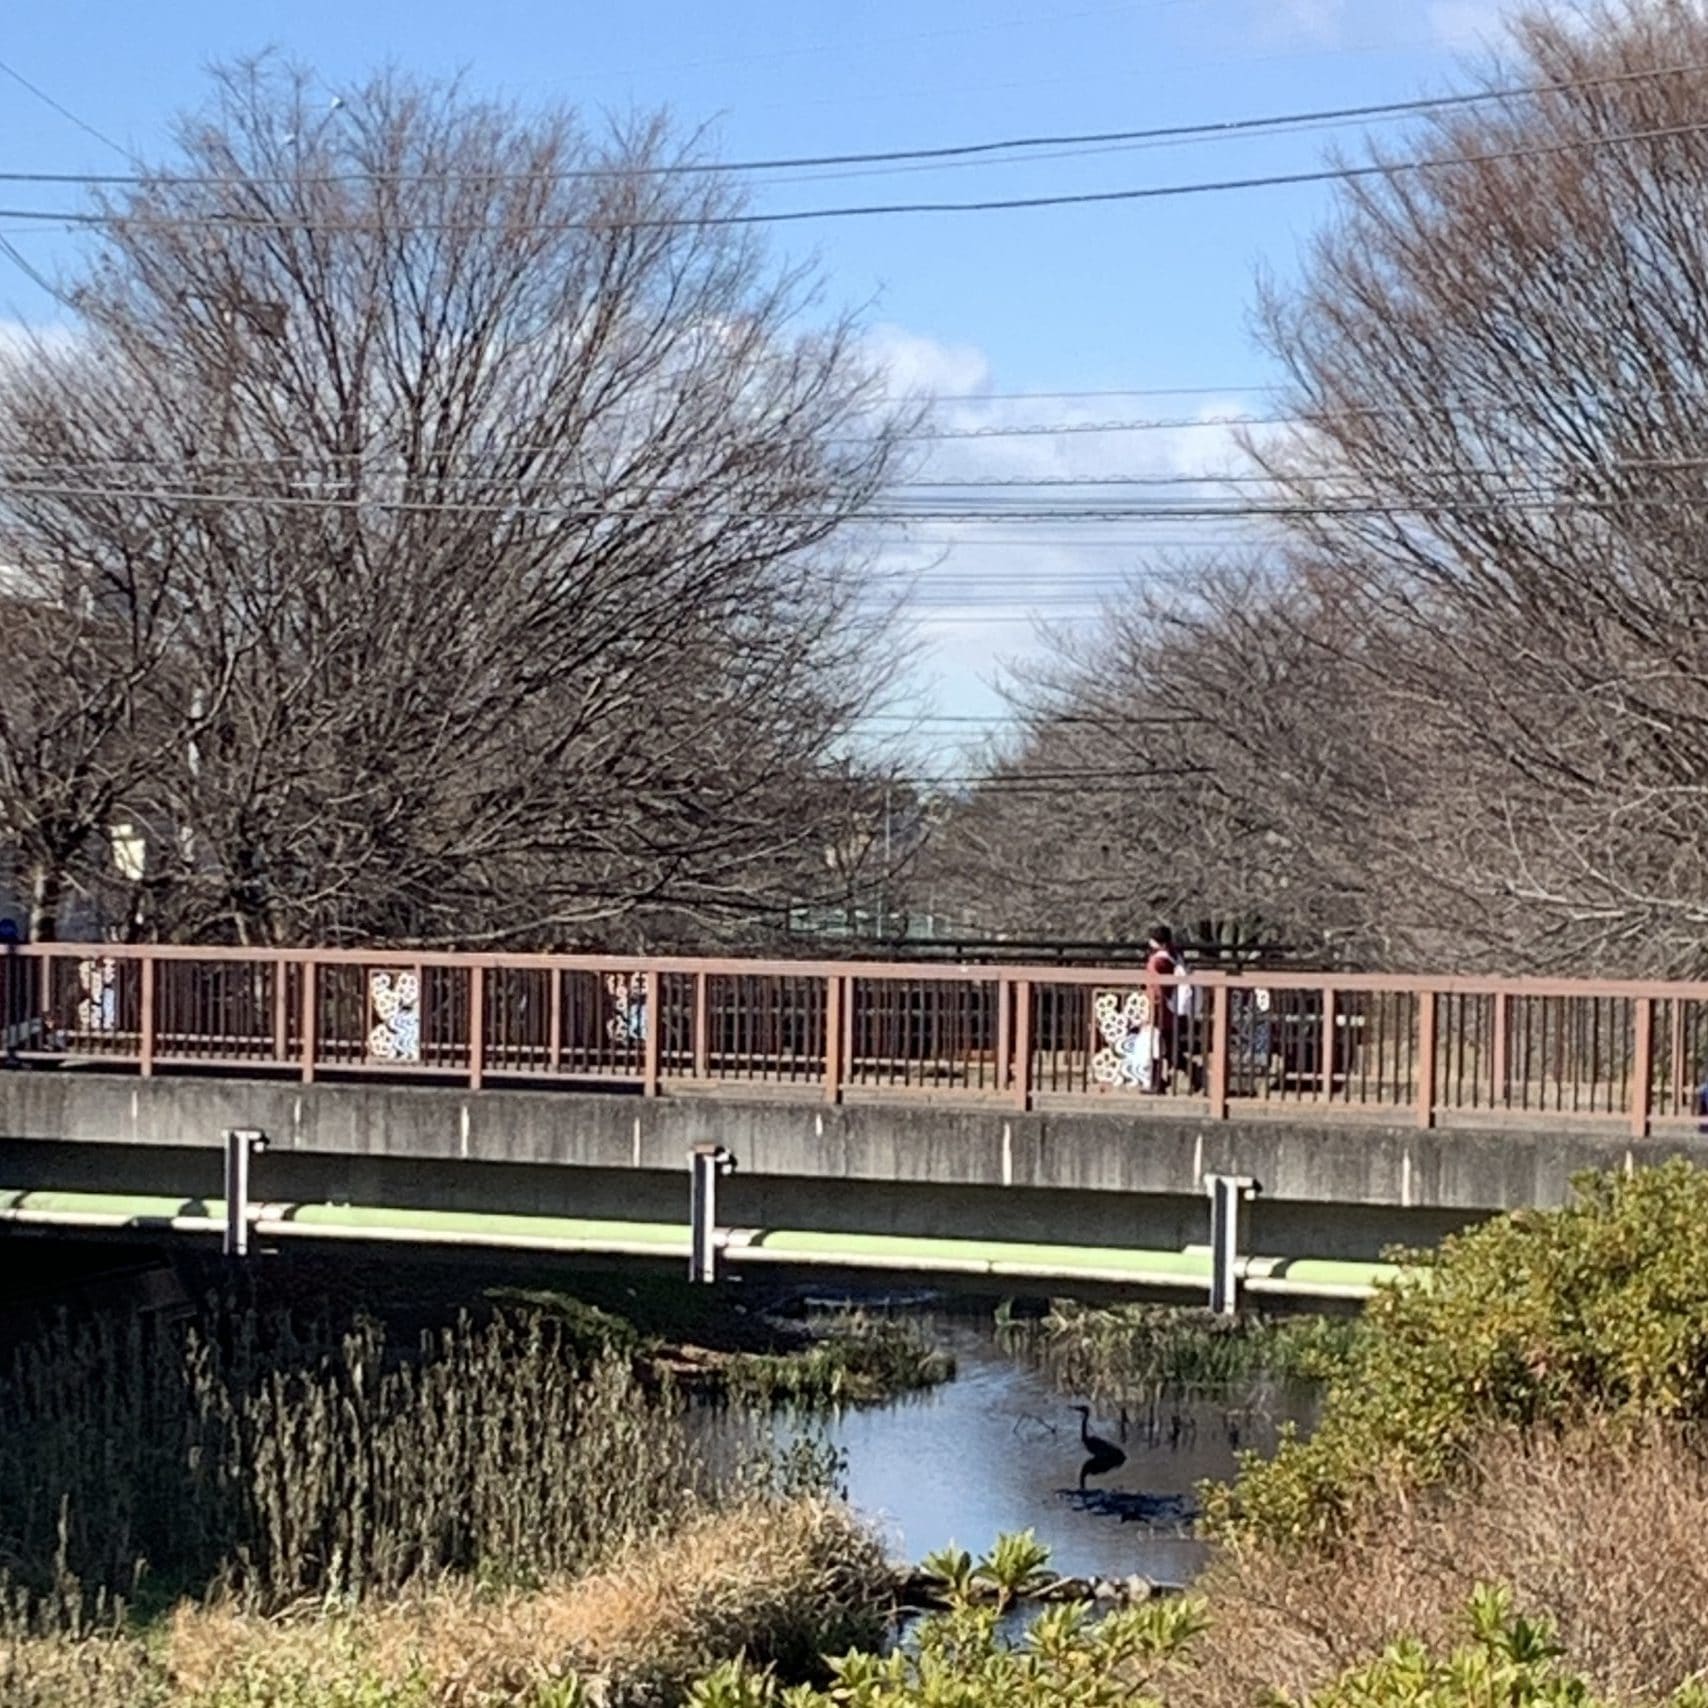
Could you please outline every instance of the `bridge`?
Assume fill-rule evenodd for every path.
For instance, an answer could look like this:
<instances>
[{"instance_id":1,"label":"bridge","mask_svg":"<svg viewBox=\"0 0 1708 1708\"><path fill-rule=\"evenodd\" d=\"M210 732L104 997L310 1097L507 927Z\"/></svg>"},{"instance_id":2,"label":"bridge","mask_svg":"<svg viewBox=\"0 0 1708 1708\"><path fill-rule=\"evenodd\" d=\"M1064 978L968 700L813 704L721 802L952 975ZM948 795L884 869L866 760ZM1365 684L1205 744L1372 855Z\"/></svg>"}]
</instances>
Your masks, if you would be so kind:
<instances>
[{"instance_id":1,"label":"bridge","mask_svg":"<svg viewBox=\"0 0 1708 1708\"><path fill-rule=\"evenodd\" d=\"M0 1229L220 1234L230 1249L293 1241L411 1242L802 1270L962 1277L1015 1291L1065 1285L1176 1294L1358 1299L1381 1279L1388 1245L1424 1245L1499 1210L1562 1203L1576 1172L1708 1152L1696 1109L1708 1068L1708 985L1202 970L1151 987L1135 968L777 961L57 944L10 946L0 965L0 1130Z\"/></svg>"}]
</instances>

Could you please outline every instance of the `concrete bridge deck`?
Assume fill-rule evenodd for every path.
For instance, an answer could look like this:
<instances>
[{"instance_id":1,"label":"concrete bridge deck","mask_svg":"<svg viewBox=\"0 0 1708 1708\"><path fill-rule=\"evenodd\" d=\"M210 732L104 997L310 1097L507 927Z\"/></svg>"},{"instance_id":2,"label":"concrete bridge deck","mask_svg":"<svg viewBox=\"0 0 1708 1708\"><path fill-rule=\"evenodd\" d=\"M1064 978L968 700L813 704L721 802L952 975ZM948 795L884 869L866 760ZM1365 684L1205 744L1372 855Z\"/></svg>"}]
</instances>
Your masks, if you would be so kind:
<instances>
[{"instance_id":1,"label":"concrete bridge deck","mask_svg":"<svg viewBox=\"0 0 1708 1708\"><path fill-rule=\"evenodd\" d=\"M1256 1179L1263 1191L1245 1214L1241 1267L1255 1287L1345 1297L1368 1288L1389 1244L1426 1244L1493 1211L1563 1202L1575 1172L1699 1152L1693 1092L1708 1061L1708 987L1197 972L1161 991L1130 970L667 961L50 945L14 952L0 969L13 1073L0 1074L0 1226L220 1226L224 1215L221 1134L235 1128L265 1131L270 1149L255 1165L252 1218L263 1237L418 1239L679 1257L688 1247L686 1156L697 1147L726 1146L740 1167L719 1193L729 1260L1117 1282L1198 1290L1210 1268L1205 1185L1217 1175ZM1160 995L1175 1005L1168 1082L1146 1090L1144 1032Z\"/></svg>"}]
</instances>

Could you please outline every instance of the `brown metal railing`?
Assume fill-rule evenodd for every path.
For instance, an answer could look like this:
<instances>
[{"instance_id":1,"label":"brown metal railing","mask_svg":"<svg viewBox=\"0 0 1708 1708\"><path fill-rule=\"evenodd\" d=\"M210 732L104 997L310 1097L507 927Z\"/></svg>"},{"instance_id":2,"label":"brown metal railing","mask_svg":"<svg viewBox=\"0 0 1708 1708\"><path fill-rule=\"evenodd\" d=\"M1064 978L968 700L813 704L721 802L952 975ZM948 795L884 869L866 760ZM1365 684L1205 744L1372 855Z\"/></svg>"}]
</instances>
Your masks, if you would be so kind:
<instances>
[{"instance_id":1,"label":"brown metal railing","mask_svg":"<svg viewBox=\"0 0 1708 1708\"><path fill-rule=\"evenodd\" d=\"M1216 1118L1314 1113L1431 1125L1590 1122L1638 1135L1695 1120L1698 1090L1708 1078L1708 984L1199 972L1164 984L1165 1015L1150 1012L1158 989L1135 969L686 959L46 944L0 950L0 1049L16 1062L84 1062L150 1074L197 1070L303 1078L392 1075L481 1086L525 1084L626 1088L651 1096L725 1090L829 1101L933 1097L1010 1106L1147 1107Z\"/></svg>"}]
</instances>

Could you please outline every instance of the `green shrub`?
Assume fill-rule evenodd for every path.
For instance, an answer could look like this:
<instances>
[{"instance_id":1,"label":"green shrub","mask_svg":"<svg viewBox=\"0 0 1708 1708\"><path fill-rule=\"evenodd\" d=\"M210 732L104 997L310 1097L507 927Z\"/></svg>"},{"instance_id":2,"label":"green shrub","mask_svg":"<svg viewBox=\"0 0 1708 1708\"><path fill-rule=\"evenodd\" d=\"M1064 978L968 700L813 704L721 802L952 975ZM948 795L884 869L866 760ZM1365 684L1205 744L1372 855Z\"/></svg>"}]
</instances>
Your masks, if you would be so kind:
<instances>
[{"instance_id":1,"label":"green shrub","mask_svg":"<svg viewBox=\"0 0 1708 1708\"><path fill-rule=\"evenodd\" d=\"M1410 1638L1393 1645L1373 1664L1353 1670L1310 1698L1308 1708L1602 1708L1585 1681L1565 1664L1550 1621L1516 1615L1507 1591L1488 1587L1478 1589L1471 1602L1469 1640L1444 1659L1435 1658L1424 1645ZM1703 1708L1707 1700L1698 1687L1687 1687L1669 1699L1672 1708Z\"/></svg>"},{"instance_id":2,"label":"green shrub","mask_svg":"<svg viewBox=\"0 0 1708 1708\"><path fill-rule=\"evenodd\" d=\"M1136 1708L1154 1703L1154 1686L1183 1662L1188 1647L1204 1628L1202 1603L1192 1598L1150 1602L1097 1614L1087 1601L1057 1602L1034 1617L1018 1642L1005 1635L1003 1614L1015 1592L1035 1587L1048 1554L1030 1535L1005 1537L977 1564L939 1558L940 1574L950 1587L951 1606L920 1621L910 1641L884 1654L854 1651L828 1663L833 1682L825 1691L804 1684L785 1689L767 1672L735 1659L703 1678L686 1699L692 1708L1065 1708ZM981 1590L995 1588L994 1600L974 1599Z\"/></svg>"},{"instance_id":3,"label":"green shrub","mask_svg":"<svg viewBox=\"0 0 1708 1708\"><path fill-rule=\"evenodd\" d=\"M1438 1254L1411 1256L1419 1276L1389 1286L1372 1302L1342 1372L1329 1387L1319 1427L1309 1441L1290 1436L1269 1463L1247 1455L1235 1487L1206 1490L1206 1515L1213 1533L1274 1541L1327 1541L1380 1489L1429 1485L1451 1477L1481 1432L1494 1425L1560 1425L1589 1414L1692 1419L1708 1416L1708 1272L1699 1261L1697 1242L1708 1227L1708 1174L1677 1161L1626 1176L1586 1177L1565 1210L1508 1215L1445 1242Z\"/></svg>"}]
</instances>

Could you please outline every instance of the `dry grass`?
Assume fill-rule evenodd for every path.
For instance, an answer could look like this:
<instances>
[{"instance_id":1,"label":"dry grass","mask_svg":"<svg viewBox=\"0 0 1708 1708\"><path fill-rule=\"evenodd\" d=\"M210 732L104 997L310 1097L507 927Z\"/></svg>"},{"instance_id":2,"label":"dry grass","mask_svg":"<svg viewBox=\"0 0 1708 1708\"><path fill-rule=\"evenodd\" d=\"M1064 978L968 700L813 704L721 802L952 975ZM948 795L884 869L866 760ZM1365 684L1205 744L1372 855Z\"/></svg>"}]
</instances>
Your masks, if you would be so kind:
<instances>
[{"instance_id":1,"label":"dry grass","mask_svg":"<svg viewBox=\"0 0 1708 1708\"><path fill-rule=\"evenodd\" d=\"M347 1702L463 1708L540 1701L542 1688L573 1674L587 1680L612 1707L676 1701L691 1680L735 1654L802 1672L823 1652L872 1638L887 1579L880 1549L843 1508L820 1501L754 1504L693 1522L673 1538L631 1546L607 1571L529 1592L483 1594L463 1583L335 1614L314 1607L271 1619L238 1610L184 1606L174 1615L150 1654L120 1639L33 1642L14 1647L11 1673L0 1663L5 1708L134 1708Z\"/></svg>"},{"instance_id":2,"label":"dry grass","mask_svg":"<svg viewBox=\"0 0 1708 1708\"><path fill-rule=\"evenodd\" d=\"M0 1614L10 1625L17 1597L37 1628L77 1630L82 1614L71 1602L133 1597L133 1586L168 1598L224 1586L269 1609L312 1595L389 1594L457 1570L531 1583L600 1566L622 1546L685 1521L714 1497L674 1396L646 1392L624 1358L578 1359L556 1323L509 1313L485 1324L463 1320L401 1351L369 1320L347 1329L217 1305L195 1330L101 1320L77 1329L65 1324L19 1351L0 1384Z\"/></svg>"},{"instance_id":3,"label":"dry grass","mask_svg":"<svg viewBox=\"0 0 1708 1708\"><path fill-rule=\"evenodd\" d=\"M1486 1443L1460 1491L1426 1500L1393 1498L1333 1553L1298 1556L1259 1546L1223 1558L1201 1586L1210 1595L1212 1625L1169 1708L1246 1708L1277 1688L1301 1699L1346 1667L1363 1662L1404 1633L1446 1643L1461 1633L1466 1600L1478 1582L1508 1584L1522 1610L1552 1615L1570 1660L1603 1694L1619 1700L1654 1699L1708 1673L1708 1460L1683 1431L1656 1426L1636 1431L1597 1426L1559 1437L1501 1437Z\"/></svg>"}]
</instances>

